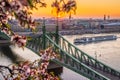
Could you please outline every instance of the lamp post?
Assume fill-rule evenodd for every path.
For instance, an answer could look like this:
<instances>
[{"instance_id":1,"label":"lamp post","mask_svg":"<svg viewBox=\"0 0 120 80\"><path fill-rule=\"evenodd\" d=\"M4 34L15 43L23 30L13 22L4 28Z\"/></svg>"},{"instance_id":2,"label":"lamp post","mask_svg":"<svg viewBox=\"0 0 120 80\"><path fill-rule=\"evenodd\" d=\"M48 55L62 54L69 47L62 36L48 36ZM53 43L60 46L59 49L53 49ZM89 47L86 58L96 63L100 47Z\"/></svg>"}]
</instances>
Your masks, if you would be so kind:
<instances>
[{"instance_id":1,"label":"lamp post","mask_svg":"<svg viewBox=\"0 0 120 80\"><path fill-rule=\"evenodd\" d=\"M95 54L95 67L97 67L97 55L96 50L94 54Z\"/></svg>"},{"instance_id":2,"label":"lamp post","mask_svg":"<svg viewBox=\"0 0 120 80\"><path fill-rule=\"evenodd\" d=\"M94 54L95 54L95 58L97 61L97 55L96 50Z\"/></svg>"}]
</instances>

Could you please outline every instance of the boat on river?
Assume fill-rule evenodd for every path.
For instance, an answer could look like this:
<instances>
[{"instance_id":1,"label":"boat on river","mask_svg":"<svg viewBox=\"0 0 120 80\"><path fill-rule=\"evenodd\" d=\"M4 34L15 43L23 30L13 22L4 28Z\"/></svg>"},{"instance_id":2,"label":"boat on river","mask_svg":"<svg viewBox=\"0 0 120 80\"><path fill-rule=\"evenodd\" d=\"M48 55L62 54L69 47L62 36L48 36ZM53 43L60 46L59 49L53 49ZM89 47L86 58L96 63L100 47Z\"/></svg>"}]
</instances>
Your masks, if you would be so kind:
<instances>
[{"instance_id":1,"label":"boat on river","mask_svg":"<svg viewBox=\"0 0 120 80\"><path fill-rule=\"evenodd\" d=\"M117 38L117 36L113 35L107 35L105 36L100 36L90 37L86 37L78 38L74 39L74 44L82 44L86 43L99 42L103 41L116 40Z\"/></svg>"}]
</instances>

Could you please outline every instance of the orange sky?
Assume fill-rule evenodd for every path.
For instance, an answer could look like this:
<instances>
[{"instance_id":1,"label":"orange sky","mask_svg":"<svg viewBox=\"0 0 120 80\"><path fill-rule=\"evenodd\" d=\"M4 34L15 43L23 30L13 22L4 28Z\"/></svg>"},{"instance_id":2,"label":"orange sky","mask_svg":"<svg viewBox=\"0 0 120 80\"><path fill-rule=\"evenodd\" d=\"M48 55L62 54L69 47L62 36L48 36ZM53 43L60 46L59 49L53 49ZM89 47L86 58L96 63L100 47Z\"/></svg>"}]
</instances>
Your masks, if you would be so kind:
<instances>
[{"instance_id":1,"label":"orange sky","mask_svg":"<svg viewBox=\"0 0 120 80\"><path fill-rule=\"evenodd\" d=\"M120 18L120 0L76 0L77 4L77 8L76 15L74 15L74 17L87 18L103 18L104 15L108 15L112 18ZM34 10L33 13L34 16L37 17L52 17L55 15L51 13L52 9L50 6L51 2L55 0L45 0L45 2L49 3L47 6L47 8L39 8L38 11Z\"/></svg>"}]
</instances>

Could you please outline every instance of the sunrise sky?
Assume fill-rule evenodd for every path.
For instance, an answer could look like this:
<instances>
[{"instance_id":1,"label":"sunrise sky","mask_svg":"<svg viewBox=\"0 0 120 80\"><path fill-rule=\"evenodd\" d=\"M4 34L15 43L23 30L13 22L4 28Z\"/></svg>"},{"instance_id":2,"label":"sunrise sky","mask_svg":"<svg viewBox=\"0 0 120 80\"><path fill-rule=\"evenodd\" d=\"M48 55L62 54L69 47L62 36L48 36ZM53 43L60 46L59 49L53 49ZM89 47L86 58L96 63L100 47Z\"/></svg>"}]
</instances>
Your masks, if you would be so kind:
<instances>
[{"instance_id":1,"label":"sunrise sky","mask_svg":"<svg viewBox=\"0 0 120 80\"><path fill-rule=\"evenodd\" d=\"M77 10L75 15L74 16L74 17L85 18L103 18L104 15L109 15L111 19L112 18L120 18L120 0L76 0L77 4ZM52 6L49 4L53 3L51 2L55 0L45 0L46 4L47 2L48 4L46 8L40 8L37 10L33 10L33 13L34 17L38 18L41 17L52 17L55 15L51 13L52 9L50 6ZM64 17L66 17L65 15Z\"/></svg>"}]
</instances>

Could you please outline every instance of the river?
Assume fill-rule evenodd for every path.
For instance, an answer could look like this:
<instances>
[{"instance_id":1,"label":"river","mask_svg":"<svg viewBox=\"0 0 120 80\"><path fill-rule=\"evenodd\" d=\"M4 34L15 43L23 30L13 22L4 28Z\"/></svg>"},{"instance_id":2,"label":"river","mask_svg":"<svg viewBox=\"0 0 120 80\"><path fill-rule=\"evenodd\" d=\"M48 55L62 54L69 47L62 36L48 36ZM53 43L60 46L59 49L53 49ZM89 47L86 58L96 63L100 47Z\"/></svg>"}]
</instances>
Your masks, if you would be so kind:
<instances>
[{"instance_id":1,"label":"river","mask_svg":"<svg viewBox=\"0 0 120 80\"><path fill-rule=\"evenodd\" d=\"M95 58L96 55L97 56L96 59L107 65L119 71L120 71L120 62L119 64L120 58L120 38L119 38L116 40L108 41L104 41L96 43L92 43L79 45L76 45L77 47L89 55ZM75 35L68 35L63 37L65 38L70 42L73 44L73 40L76 38L87 37L102 36L107 35L117 35L115 36L120 37L120 33L111 33L107 34L91 34ZM75 76L77 74L72 72L72 71L67 72L68 70L67 68L67 71L65 67L64 70L64 71L63 75L67 74L69 78L69 76L71 77L68 79L67 78L67 76L65 80L82 80L86 80L88 79L81 77L80 79L79 76ZM71 78L73 75L75 79L73 79ZM97 54L95 55L95 52ZM81 79L82 78L84 79Z\"/></svg>"},{"instance_id":2,"label":"river","mask_svg":"<svg viewBox=\"0 0 120 80\"><path fill-rule=\"evenodd\" d=\"M109 41L105 41L96 43L91 43L84 45L76 45L77 47L89 55L93 57L95 57L95 52L97 55L97 60L99 60L105 64L119 71L120 71L120 62L119 64L120 58L120 38L116 39L118 40ZM63 79L64 80L88 80L88 79L68 69L64 67L63 70L63 74L62 72L61 76ZM65 38L70 42L73 44L73 40L76 38L85 37L91 37L96 36L109 35L113 34L117 36L118 37L120 37L120 33L113 33L109 34L92 34L76 35L68 35L63 37ZM7 60L2 57L5 55L0 54L0 64L2 64L6 61L10 63L12 62L8 59L9 60Z\"/></svg>"}]
</instances>

